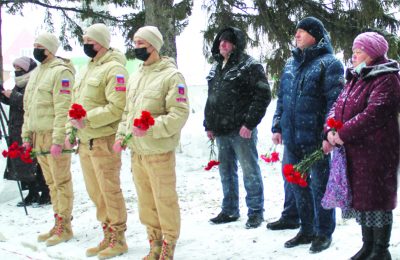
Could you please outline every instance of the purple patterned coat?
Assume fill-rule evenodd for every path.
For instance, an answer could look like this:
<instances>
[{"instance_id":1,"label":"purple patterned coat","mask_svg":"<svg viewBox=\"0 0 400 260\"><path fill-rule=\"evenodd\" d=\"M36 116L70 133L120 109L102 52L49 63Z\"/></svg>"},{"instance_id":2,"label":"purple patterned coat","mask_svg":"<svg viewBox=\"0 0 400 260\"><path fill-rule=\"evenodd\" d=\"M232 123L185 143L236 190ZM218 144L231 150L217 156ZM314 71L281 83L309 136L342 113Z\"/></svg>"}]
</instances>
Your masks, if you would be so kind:
<instances>
[{"instance_id":1,"label":"purple patterned coat","mask_svg":"<svg viewBox=\"0 0 400 260\"><path fill-rule=\"evenodd\" d=\"M347 168L350 185L353 195L352 207L360 211L372 211L379 210L390 211L396 207L397 195L397 170L399 163L399 135L398 114L400 103L400 80L398 64L393 61L389 61L384 58L380 58L372 65L362 69L360 75L355 74L352 70L348 70L346 75L347 83L330 112L330 117L334 116L335 120L340 120L345 124L338 132L340 137L344 142L347 155Z\"/></svg>"}]
</instances>

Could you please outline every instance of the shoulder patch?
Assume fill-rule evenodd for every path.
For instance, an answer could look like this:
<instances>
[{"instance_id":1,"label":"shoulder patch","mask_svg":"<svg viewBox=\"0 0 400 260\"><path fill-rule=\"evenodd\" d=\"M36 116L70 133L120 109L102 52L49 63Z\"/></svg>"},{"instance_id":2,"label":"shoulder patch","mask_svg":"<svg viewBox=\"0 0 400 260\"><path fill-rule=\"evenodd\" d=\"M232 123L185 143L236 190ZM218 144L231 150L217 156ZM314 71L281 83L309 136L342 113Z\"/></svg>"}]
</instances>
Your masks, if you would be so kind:
<instances>
[{"instance_id":1,"label":"shoulder patch","mask_svg":"<svg viewBox=\"0 0 400 260\"><path fill-rule=\"evenodd\" d=\"M185 85L181 83L177 85L178 89L178 93L181 95L184 95L185 93Z\"/></svg>"},{"instance_id":2,"label":"shoulder patch","mask_svg":"<svg viewBox=\"0 0 400 260\"><path fill-rule=\"evenodd\" d=\"M125 80L124 75L120 74L117 74L116 77L117 84L125 84Z\"/></svg>"},{"instance_id":3,"label":"shoulder patch","mask_svg":"<svg viewBox=\"0 0 400 260\"><path fill-rule=\"evenodd\" d=\"M70 83L69 79L62 79L61 81L61 85L62 87L66 87L66 88L70 87Z\"/></svg>"}]
</instances>

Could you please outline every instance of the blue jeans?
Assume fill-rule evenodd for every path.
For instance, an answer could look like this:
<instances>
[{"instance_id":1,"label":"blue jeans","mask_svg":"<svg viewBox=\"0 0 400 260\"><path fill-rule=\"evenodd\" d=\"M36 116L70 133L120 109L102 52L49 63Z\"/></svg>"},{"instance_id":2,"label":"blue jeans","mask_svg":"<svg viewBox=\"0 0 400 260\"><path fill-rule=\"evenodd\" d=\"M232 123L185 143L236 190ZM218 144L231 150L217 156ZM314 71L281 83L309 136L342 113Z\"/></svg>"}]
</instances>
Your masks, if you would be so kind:
<instances>
[{"instance_id":1,"label":"blue jeans","mask_svg":"<svg viewBox=\"0 0 400 260\"><path fill-rule=\"evenodd\" d=\"M290 183L286 181L286 179L283 175L283 169L282 171L282 175L284 182L284 208L281 214L281 219L290 224L298 224L300 220L299 217L294 193ZM284 150L282 162L282 170L284 165L289 164L295 164L296 160L292 155L288 152L286 147L284 147Z\"/></svg>"},{"instance_id":2,"label":"blue jeans","mask_svg":"<svg viewBox=\"0 0 400 260\"><path fill-rule=\"evenodd\" d=\"M290 183L294 194L299 215L301 222L300 232L309 235L324 235L330 237L334 231L336 226L335 209L325 210L320 203L325 192L327 183L329 176L329 169L330 157L326 155L324 159L319 161L312 166L310 170L310 174L307 180L308 186L303 188L296 184ZM304 155L301 153L294 153L288 149L285 148L285 153L291 158L290 162L294 164L299 162Z\"/></svg>"},{"instance_id":3,"label":"blue jeans","mask_svg":"<svg viewBox=\"0 0 400 260\"><path fill-rule=\"evenodd\" d=\"M238 169L237 160L240 164L243 172L244 185L246 190L246 204L248 208L248 216L255 215L259 215L263 216L264 206L263 181L261 176L261 172L258 163L258 153L256 148L257 140L257 131L255 128L252 133L252 137L249 139L241 138L238 132L233 132L229 134L216 137L218 149L218 155L220 163L219 168L223 191L222 212L229 215L239 217L239 200Z\"/></svg>"}]
</instances>

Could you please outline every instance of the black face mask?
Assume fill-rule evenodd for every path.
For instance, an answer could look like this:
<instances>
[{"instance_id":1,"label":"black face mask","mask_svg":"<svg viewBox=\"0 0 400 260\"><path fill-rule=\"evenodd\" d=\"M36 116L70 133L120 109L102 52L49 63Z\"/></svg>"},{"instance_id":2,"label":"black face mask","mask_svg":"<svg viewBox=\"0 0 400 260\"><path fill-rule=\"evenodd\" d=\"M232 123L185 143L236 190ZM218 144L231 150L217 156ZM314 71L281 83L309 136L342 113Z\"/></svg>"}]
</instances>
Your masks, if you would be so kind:
<instances>
[{"instance_id":1,"label":"black face mask","mask_svg":"<svg viewBox=\"0 0 400 260\"><path fill-rule=\"evenodd\" d=\"M135 48L134 50L136 58L138 58L140 60L145 61L149 58L150 54L150 53L147 52L147 47L142 47L144 48Z\"/></svg>"},{"instance_id":2,"label":"black face mask","mask_svg":"<svg viewBox=\"0 0 400 260\"><path fill-rule=\"evenodd\" d=\"M94 49L94 45L92 44L84 44L84 52L88 57L93 58L97 55L98 51L95 51Z\"/></svg>"},{"instance_id":3,"label":"black face mask","mask_svg":"<svg viewBox=\"0 0 400 260\"><path fill-rule=\"evenodd\" d=\"M20 71L16 71L14 72L15 76L16 77L17 77L21 76L25 74L25 71L21 70Z\"/></svg>"},{"instance_id":4,"label":"black face mask","mask_svg":"<svg viewBox=\"0 0 400 260\"><path fill-rule=\"evenodd\" d=\"M37 61L42 62L47 58L47 55L45 55L45 49L34 48L33 55L34 57Z\"/></svg>"}]
</instances>

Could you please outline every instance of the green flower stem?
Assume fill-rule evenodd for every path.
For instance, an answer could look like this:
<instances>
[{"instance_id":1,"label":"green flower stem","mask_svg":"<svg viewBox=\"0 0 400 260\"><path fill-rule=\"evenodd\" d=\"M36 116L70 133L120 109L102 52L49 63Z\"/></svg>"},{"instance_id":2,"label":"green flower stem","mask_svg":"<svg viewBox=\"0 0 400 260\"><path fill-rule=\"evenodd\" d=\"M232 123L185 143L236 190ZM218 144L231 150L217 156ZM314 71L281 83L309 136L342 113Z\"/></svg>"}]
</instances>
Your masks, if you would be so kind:
<instances>
[{"instance_id":1,"label":"green flower stem","mask_svg":"<svg viewBox=\"0 0 400 260\"><path fill-rule=\"evenodd\" d=\"M30 156L32 157L30 158L35 158L39 156L45 156L50 154L50 151L43 151L39 152L35 151L31 151ZM75 153L76 151L76 149L66 149L61 151L62 154Z\"/></svg>"},{"instance_id":2,"label":"green flower stem","mask_svg":"<svg viewBox=\"0 0 400 260\"><path fill-rule=\"evenodd\" d=\"M73 127L69 136L69 140L70 144L74 144L75 142L77 131L78 129L74 127Z\"/></svg>"},{"instance_id":3,"label":"green flower stem","mask_svg":"<svg viewBox=\"0 0 400 260\"><path fill-rule=\"evenodd\" d=\"M324 153L322 148L320 148L318 149L304 158L299 163L294 166L296 170L302 174L307 174L309 171L312 165L314 164L318 161L323 159L324 157Z\"/></svg>"},{"instance_id":4,"label":"green flower stem","mask_svg":"<svg viewBox=\"0 0 400 260\"><path fill-rule=\"evenodd\" d=\"M209 161L213 160L217 160L217 156L215 150L215 139L210 139L210 152Z\"/></svg>"},{"instance_id":5,"label":"green flower stem","mask_svg":"<svg viewBox=\"0 0 400 260\"><path fill-rule=\"evenodd\" d=\"M129 141L132 137L132 133L131 133L127 135L126 135L122 141L121 144L122 147L126 147Z\"/></svg>"}]
</instances>

